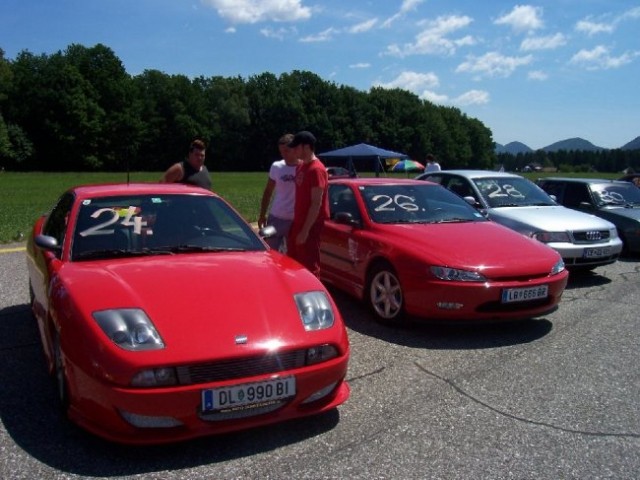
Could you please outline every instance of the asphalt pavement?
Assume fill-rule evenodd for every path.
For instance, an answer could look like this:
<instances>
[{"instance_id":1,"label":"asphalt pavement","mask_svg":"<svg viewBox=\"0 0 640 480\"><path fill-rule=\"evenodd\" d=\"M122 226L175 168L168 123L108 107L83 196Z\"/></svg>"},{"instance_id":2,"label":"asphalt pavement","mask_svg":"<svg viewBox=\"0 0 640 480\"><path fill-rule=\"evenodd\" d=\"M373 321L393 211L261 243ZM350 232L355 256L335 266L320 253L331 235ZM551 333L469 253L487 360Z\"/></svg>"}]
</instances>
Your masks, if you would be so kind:
<instances>
[{"instance_id":1,"label":"asphalt pavement","mask_svg":"<svg viewBox=\"0 0 640 480\"><path fill-rule=\"evenodd\" d=\"M378 325L358 302L335 291L335 298L349 328L352 352L348 378L352 389L350 401L328 414L259 429L160 447L123 447L100 440L72 425L58 412L52 382L46 373L37 328L28 308L27 277L24 244L0 246L0 479L138 478L151 479L569 479L640 479L640 348L638 311L640 307L640 259L625 259L586 275L572 275L559 309L543 318L511 324L460 327L420 325L397 329Z\"/></svg>"}]
</instances>

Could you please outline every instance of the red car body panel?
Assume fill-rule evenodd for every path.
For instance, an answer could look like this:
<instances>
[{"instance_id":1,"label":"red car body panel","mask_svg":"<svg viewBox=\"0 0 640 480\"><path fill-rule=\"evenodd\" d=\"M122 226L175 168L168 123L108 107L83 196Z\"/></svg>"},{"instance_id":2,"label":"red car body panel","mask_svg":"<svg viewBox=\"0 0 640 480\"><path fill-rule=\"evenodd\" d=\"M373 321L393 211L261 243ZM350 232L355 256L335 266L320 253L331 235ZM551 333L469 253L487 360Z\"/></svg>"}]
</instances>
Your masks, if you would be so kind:
<instances>
[{"instance_id":1,"label":"red car body panel","mask_svg":"<svg viewBox=\"0 0 640 480\"><path fill-rule=\"evenodd\" d=\"M321 330L306 331L293 298L298 292L326 291L318 279L296 262L272 250L199 253L77 261L70 261L70 242L65 240L59 259L53 252L36 247L33 239L42 232L44 219L38 219L27 245L28 270L33 296L33 307L50 371L55 369L54 336L59 336L70 399L68 412L71 419L94 433L111 440L124 443L163 443L258 426L331 410L348 399L349 388L345 381L349 352L347 333L337 307L327 292L336 319L332 327ZM149 368L208 368L221 362L257 362L272 356L304 351L319 345L332 345L337 351L336 357L320 363L299 365L274 372L250 373L229 379L212 379L177 385L148 388L131 387L131 379L136 373ZM203 390L291 376L295 377L296 395L277 410L236 419L213 420L199 413ZM140 308L146 313L166 345L162 349L139 351L125 350L111 341L91 315L99 310ZM87 198L136 193L215 195L193 187L173 185L146 184L127 186L79 187L67 228L73 232L78 204ZM168 428L142 428L133 426L123 418L122 411L137 415L177 419L182 425ZM331 392L318 400L304 404L304 400L317 391L332 385Z\"/></svg>"},{"instance_id":2,"label":"red car body panel","mask_svg":"<svg viewBox=\"0 0 640 480\"><path fill-rule=\"evenodd\" d=\"M353 189L362 217L362 225L355 227L329 219L325 222L321 244L321 276L323 280L361 299L365 299L368 275L373 265L382 260L393 266L400 280L407 314L427 319L462 321L507 320L536 317L555 309L567 284L568 271L550 276L551 269L561 257L552 249L536 241L490 221L455 223L382 224L373 222L366 212L365 204L358 192L360 187L393 183L411 184L415 180L379 179L355 179L330 182L349 186ZM528 307L515 305L500 306L503 289L533 287L538 285L549 285L547 302ZM430 266L442 266L481 273L487 278L486 282L447 281L436 278L430 271ZM461 304L459 309L439 308L438 303ZM430 188L443 188L432 183Z\"/></svg>"}]
</instances>

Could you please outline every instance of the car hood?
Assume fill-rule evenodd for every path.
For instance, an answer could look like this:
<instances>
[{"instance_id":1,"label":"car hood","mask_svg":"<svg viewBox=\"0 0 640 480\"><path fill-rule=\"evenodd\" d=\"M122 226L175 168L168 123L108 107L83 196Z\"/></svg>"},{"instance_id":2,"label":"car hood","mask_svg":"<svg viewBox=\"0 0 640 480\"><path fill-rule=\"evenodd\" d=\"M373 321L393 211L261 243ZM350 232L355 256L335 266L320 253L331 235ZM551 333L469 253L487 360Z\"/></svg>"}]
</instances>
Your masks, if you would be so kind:
<instances>
[{"instance_id":1,"label":"car hood","mask_svg":"<svg viewBox=\"0 0 640 480\"><path fill-rule=\"evenodd\" d=\"M608 218L622 217L634 220L640 220L640 207L607 207L599 209L599 214L605 215Z\"/></svg>"},{"instance_id":2,"label":"car hood","mask_svg":"<svg viewBox=\"0 0 640 480\"><path fill-rule=\"evenodd\" d=\"M616 228L611 223L596 216L566 208L562 206L532 206L530 207L511 207L493 208L488 210L489 218L499 223L521 231L522 228L530 227L532 231L568 231L597 229L598 230L606 230Z\"/></svg>"},{"instance_id":3,"label":"car hood","mask_svg":"<svg viewBox=\"0 0 640 480\"><path fill-rule=\"evenodd\" d=\"M321 283L308 271L288 257L270 252L195 254L89 262L77 262L66 265L60 277L65 279L67 292L86 319L90 319L93 311L117 308L142 308L150 318L166 344L166 348L160 351L164 361L197 361L219 356L247 355L283 345L288 347L301 346L311 341L304 329L293 297L295 293L313 290L325 290ZM247 336L247 344L236 345L237 336ZM323 341L322 336L329 329L314 336L315 341ZM335 327L344 328L341 321L336 321Z\"/></svg>"},{"instance_id":4,"label":"car hood","mask_svg":"<svg viewBox=\"0 0 640 480\"><path fill-rule=\"evenodd\" d=\"M388 231L384 237L392 238L397 248L408 250L411 254L420 256L429 264L480 271L488 278L510 278L522 276L544 275L549 274L551 269L561 258L557 252L544 244L493 222L427 224L384 226Z\"/></svg>"}]
</instances>

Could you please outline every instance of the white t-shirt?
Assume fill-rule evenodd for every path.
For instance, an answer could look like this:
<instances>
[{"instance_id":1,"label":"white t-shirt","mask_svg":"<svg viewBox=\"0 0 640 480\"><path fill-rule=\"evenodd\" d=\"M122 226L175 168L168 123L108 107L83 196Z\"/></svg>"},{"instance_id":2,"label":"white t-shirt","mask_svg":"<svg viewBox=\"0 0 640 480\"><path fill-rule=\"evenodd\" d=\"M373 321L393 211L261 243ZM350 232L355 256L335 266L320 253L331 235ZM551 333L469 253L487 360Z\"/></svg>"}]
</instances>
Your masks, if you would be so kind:
<instances>
[{"instance_id":1,"label":"white t-shirt","mask_svg":"<svg viewBox=\"0 0 640 480\"><path fill-rule=\"evenodd\" d=\"M273 200L270 209L270 214L281 219L288 220L292 220L294 215L295 197L295 182L296 166L290 166L286 164L284 159L272 163L269 173L269 178L275 182L275 191Z\"/></svg>"}]
</instances>

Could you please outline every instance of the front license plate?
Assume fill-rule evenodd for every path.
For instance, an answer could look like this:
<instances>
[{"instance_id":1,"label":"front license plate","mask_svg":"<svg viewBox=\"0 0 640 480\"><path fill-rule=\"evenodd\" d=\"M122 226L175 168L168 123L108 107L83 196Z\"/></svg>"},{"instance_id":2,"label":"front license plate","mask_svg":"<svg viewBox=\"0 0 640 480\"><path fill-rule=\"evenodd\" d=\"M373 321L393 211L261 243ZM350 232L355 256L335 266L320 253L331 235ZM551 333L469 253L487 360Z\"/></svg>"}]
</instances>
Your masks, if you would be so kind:
<instances>
[{"instance_id":1,"label":"front license plate","mask_svg":"<svg viewBox=\"0 0 640 480\"><path fill-rule=\"evenodd\" d=\"M607 256L611 255L610 254L610 247L600 247L596 248L589 248L584 250L583 254L583 258L597 258Z\"/></svg>"},{"instance_id":2,"label":"front license plate","mask_svg":"<svg viewBox=\"0 0 640 480\"><path fill-rule=\"evenodd\" d=\"M544 298L546 298L548 294L548 285L541 285L536 287L504 289L502 293L502 303L506 303L526 301Z\"/></svg>"},{"instance_id":3,"label":"front license plate","mask_svg":"<svg viewBox=\"0 0 640 480\"><path fill-rule=\"evenodd\" d=\"M246 408L266 405L272 402L294 396L296 387L294 376L290 376L261 382L250 383L212 389L202 390L202 412L208 412L241 408Z\"/></svg>"}]
</instances>

